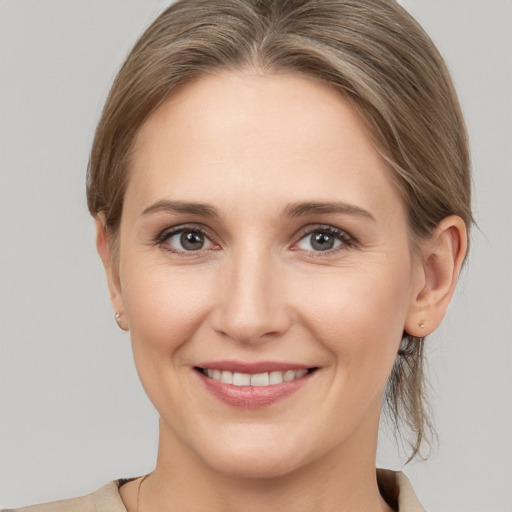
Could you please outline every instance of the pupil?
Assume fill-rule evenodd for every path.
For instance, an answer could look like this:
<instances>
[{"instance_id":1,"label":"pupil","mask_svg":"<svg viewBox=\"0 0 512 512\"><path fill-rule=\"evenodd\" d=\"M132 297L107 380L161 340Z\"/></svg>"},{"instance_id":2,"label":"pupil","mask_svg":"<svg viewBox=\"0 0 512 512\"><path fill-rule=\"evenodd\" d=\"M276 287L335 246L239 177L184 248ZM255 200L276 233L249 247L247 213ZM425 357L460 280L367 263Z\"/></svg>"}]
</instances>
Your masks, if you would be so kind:
<instances>
[{"instance_id":1,"label":"pupil","mask_svg":"<svg viewBox=\"0 0 512 512\"><path fill-rule=\"evenodd\" d=\"M180 241L183 248L187 250L196 250L201 249L204 244L204 237L200 233L192 232L183 232L180 238Z\"/></svg>"},{"instance_id":2,"label":"pupil","mask_svg":"<svg viewBox=\"0 0 512 512\"><path fill-rule=\"evenodd\" d=\"M314 249L320 251L325 251L333 248L335 242L334 238L324 233L315 233L317 234L312 234L311 239L311 244Z\"/></svg>"}]
</instances>

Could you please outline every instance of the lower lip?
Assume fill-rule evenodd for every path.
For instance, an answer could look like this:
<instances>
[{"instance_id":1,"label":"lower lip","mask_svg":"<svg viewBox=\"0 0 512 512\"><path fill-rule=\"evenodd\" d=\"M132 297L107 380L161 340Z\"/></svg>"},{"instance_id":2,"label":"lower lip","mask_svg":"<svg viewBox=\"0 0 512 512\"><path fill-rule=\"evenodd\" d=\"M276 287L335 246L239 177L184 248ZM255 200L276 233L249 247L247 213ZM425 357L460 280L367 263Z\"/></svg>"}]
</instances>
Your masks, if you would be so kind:
<instances>
[{"instance_id":1,"label":"lower lip","mask_svg":"<svg viewBox=\"0 0 512 512\"><path fill-rule=\"evenodd\" d=\"M293 394L305 385L310 379L313 373L309 373L302 377L292 381L266 386L238 386L223 383L208 377L201 373L196 371L209 392L228 405L241 408L252 409L266 407Z\"/></svg>"}]
</instances>

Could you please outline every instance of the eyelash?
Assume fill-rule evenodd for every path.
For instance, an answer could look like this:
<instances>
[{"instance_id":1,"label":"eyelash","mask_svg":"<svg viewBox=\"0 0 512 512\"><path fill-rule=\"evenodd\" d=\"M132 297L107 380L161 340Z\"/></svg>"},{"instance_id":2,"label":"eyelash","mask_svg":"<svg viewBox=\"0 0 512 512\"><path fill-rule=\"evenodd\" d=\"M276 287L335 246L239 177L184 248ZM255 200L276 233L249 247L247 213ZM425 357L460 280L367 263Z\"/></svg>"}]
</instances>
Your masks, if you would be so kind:
<instances>
[{"instance_id":1,"label":"eyelash","mask_svg":"<svg viewBox=\"0 0 512 512\"><path fill-rule=\"evenodd\" d=\"M330 225L320 225L309 226L298 233L299 239L292 245L294 246L316 233L322 233L334 237L341 244L336 248L330 249L323 251L305 250L316 257L320 257L324 255L328 255L357 246L357 241L354 237L343 230ZM182 225L171 228L166 228L157 235L153 245L158 245L168 252L189 257L199 256L204 249L200 249L196 251L179 250L175 248L171 248L166 242L173 236L188 232L200 234L211 243L214 247L218 247L217 243L213 241L214 237L207 232L204 228L196 225ZM302 249L291 249L298 252ZM208 251L213 249L205 249Z\"/></svg>"},{"instance_id":2,"label":"eyelash","mask_svg":"<svg viewBox=\"0 0 512 512\"><path fill-rule=\"evenodd\" d=\"M329 225L322 225L320 224L315 226L309 226L300 232L298 241L293 244L295 245L317 233L331 236L340 242L340 245L336 248L330 249L323 251L318 251L310 250L309 253L315 257L321 257L325 255L332 255L332 254L342 250L346 250L357 246L357 240L351 235L342 229ZM292 249L296 251L301 249Z\"/></svg>"},{"instance_id":3,"label":"eyelash","mask_svg":"<svg viewBox=\"0 0 512 512\"><path fill-rule=\"evenodd\" d=\"M171 248L166 242L173 236L188 232L191 233L196 233L201 235L206 239L210 241L213 245L218 247L218 244L212 241L213 238L206 230L196 225L181 225L179 226L165 229L157 235L154 245L158 245L168 252L189 257L199 256L202 250L194 251L180 250L175 248Z\"/></svg>"}]
</instances>

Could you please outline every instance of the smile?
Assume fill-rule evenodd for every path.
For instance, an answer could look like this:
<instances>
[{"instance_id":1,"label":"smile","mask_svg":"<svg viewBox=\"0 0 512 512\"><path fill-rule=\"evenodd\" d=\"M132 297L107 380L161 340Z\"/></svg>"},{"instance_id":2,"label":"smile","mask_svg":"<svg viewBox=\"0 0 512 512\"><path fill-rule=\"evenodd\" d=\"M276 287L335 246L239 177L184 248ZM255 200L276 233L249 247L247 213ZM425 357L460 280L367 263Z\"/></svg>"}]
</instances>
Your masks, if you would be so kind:
<instances>
[{"instance_id":1,"label":"smile","mask_svg":"<svg viewBox=\"0 0 512 512\"><path fill-rule=\"evenodd\" d=\"M228 362L221 363L205 364L194 368L206 389L215 397L230 406L246 409L252 409L266 407L293 394L309 382L316 372L317 367L308 368L300 365L284 365L277 363L270 363L248 364Z\"/></svg>"},{"instance_id":2,"label":"smile","mask_svg":"<svg viewBox=\"0 0 512 512\"><path fill-rule=\"evenodd\" d=\"M287 370L285 371L275 371L259 373L254 374L228 371L223 371L216 369L207 369L201 368L199 369L206 377L225 384L230 384L236 386L245 386L264 387L281 384L284 382L290 382L302 378L314 369Z\"/></svg>"}]
</instances>

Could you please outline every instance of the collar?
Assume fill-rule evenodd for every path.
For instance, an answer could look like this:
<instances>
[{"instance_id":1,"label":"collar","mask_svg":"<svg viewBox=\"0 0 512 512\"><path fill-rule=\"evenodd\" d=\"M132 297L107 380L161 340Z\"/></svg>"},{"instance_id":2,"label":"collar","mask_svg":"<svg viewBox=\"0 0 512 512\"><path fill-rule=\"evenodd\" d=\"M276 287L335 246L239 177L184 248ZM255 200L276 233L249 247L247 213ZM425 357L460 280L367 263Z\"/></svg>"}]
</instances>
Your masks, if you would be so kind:
<instances>
[{"instance_id":1,"label":"collar","mask_svg":"<svg viewBox=\"0 0 512 512\"><path fill-rule=\"evenodd\" d=\"M389 504L399 512L426 512L420 503L414 491L410 482L404 473L383 469L377 469L377 480L380 492L383 497ZM119 487L134 479L121 479L109 483L99 489L90 496L94 504L96 510L107 510L110 512L127 512L121 499L119 493Z\"/></svg>"}]
</instances>

